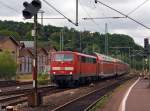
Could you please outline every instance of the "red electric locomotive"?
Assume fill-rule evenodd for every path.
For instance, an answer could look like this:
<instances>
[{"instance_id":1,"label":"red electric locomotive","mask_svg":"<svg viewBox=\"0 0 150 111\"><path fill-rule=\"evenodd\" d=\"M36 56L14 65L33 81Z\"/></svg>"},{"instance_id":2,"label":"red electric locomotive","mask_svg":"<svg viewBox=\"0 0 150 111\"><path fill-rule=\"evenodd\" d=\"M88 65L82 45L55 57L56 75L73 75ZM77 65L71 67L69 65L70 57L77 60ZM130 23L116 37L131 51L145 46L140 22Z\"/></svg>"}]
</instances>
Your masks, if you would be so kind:
<instances>
[{"instance_id":1,"label":"red electric locomotive","mask_svg":"<svg viewBox=\"0 0 150 111\"><path fill-rule=\"evenodd\" d=\"M84 54L76 52L66 51L59 51L61 52L56 52L52 54L51 63L51 69L50 73L53 81L60 86L65 85L77 85L80 83L84 83L89 82L93 80L96 80L102 77L107 77L111 76L120 75L124 73L128 72L128 65L124 63L123 62L101 54L95 53L95 56Z\"/></svg>"}]
</instances>

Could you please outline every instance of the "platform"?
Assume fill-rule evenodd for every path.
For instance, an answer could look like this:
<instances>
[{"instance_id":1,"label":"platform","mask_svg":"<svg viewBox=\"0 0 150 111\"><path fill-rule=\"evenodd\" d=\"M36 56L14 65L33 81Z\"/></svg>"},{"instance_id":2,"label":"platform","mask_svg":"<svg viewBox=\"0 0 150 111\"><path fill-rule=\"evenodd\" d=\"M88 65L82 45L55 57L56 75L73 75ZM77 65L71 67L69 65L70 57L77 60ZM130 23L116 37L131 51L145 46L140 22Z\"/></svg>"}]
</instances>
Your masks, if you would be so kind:
<instances>
[{"instance_id":1,"label":"platform","mask_svg":"<svg viewBox=\"0 0 150 111\"><path fill-rule=\"evenodd\" d=\"M120 111L150 111L150 88L149 83L150 85L150 80L142 79L144 78L139 78L139 80L138 80L134 83L130 87L126 93L122 101Z\"/></svg>"}]
</instances>

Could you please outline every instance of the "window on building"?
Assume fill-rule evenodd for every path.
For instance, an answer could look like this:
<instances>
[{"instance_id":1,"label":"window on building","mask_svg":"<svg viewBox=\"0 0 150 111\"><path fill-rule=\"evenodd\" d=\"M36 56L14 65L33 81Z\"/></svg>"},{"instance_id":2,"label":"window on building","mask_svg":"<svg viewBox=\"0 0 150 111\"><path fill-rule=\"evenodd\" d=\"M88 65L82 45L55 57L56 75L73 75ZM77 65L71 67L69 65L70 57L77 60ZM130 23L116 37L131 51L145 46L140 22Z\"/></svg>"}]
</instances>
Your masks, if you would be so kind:
<instances>
[{"instance_id":1,"label":"window on building","mask_svg":"<svg viewBox=\"0 0 150 111\"><path fill-rule=\"evenodd\" d=\"M29 71L31 74L32 70L32 58L29 58Z\"/></svg>"},{"instance_id":2,"label":"window on building","mask_svg":"<svg viewBox=\"0 0 150 111\"><path fill-rule=\"evenodd\" d=\"M15 51L12 51L11 54L14 59L16 58Z\"/></svg>"},{"instance_id":3,"label":"window on building","mask_svg":"<svg viewBox=\"0 0 150 111\"><path fill-rule=\"evenodd\" d=\"M22 64L20 64L20 72L22 72Z\"/></svg>"},{"instance_id":4,"label":"window on building","mask_svg":"<svg viewBox=\"0 0 150 111\"><path fill-rule=\"evenodd\" d=\"M24 71L25 67L25 61L24 57L21 57L21 65L19 66L21 66L20 70L21 68L20 72L24 73L25 69Z\"/></svg>"}]
</instances>

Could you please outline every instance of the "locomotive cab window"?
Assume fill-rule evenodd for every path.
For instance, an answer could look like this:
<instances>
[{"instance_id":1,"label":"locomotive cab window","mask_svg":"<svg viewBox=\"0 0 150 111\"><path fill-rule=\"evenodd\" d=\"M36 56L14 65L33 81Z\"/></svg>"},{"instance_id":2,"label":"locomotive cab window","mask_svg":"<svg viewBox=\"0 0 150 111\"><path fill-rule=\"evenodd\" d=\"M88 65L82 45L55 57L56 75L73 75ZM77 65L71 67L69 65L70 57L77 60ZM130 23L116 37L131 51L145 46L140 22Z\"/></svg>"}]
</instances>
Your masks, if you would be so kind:
<instances>
[{"instance_id":1,"label":"locomotive cab window","mask_svg":"<svg viewBox=\"0 0 150 111\"><path fill-rule=\"evenodd\" d=\"M53 61L73 61L73 54L54 54L53 59Z\"/></svg>"}]
</instances>

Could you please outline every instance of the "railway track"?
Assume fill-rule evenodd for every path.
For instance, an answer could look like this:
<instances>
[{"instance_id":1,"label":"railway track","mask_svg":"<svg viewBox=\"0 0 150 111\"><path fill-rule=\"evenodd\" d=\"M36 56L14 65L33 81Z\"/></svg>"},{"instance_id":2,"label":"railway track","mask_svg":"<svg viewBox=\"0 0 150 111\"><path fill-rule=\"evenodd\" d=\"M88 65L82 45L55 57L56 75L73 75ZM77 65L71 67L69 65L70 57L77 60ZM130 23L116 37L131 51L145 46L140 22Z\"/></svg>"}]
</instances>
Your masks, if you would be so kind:
<instances>
[{"instance_id":1,"label":"railway track","mask_svg":"<svg viewBox=\"0 0 150 111\"><path fill-rule=\"evenodd\" d=\"M127 78L121 78L118 80L110 84L106 84L102 87L100 87L100 88L88 93L89 94L86 94L82 96L72 100L52 110L53 111L89 111L89 109L91 109L93 105L95 105L97 101L101 99L104 95L110 92L120 85L122 84L126 81L131 79L134 77L129 77Z\"/></svg>"},{"instance_id":2,"label":"railway track","mask_svg":"<svg viewBox=\"0 0 150 111\"><path fill-rule=\"evenodd\" d=\"M31 84L32 86L32 81L25 82L13 81L0 81L0 88L6 87L19 86L23 85L27 85Z\"/></svg>"},{"instance_id":3,"label":"railway track","mask_svg":"<svg viewBox=\"0 0 150 111\"><path fill-rule=\"evenodd\" d=\"M8 90L1 92L0 91L0 96L7 96L11 95L20 94L29 93L33 91L33 87L29 87L21 89ZM40 86L42 87L38 87L39 92L41 90L46 90L44 91L56 88L56 86Z\"/></svg>"},{"instance_id":4,"label":"railway track","mask_svg":"<svg viewBox=\"0 0 150 111\"><path fill-rule=\"evenodd\" d=\"M23 102L27 102L27 98L28 94L22 94L18 95L14 95L7 97L9 96L1 98L0 101L0 105L1 109L5 109L7 106L11 106L23 103Z\"/></svg>"},{"instance_id":5,"label":"railway track","mask_svg":"<svg viewBox=\"0 0 150 111\"><path fill-rule=\"evenodd\" d=\"M0 96L0 109L4 109L8 106L15 106L15 105L23 103L28 102L28 99L29 93L30 95L33 90L34 89L25 89L23 90L15 91L11 91L7 93L3 94L2 95L4 96ZM38 92L42 94L41 95L42 97L47 95L63 91L68 90L66 89L59 89L56 87L52 86L48 86L46 87L42 87L38 88Z\"/></svg>"}]
</instances>

